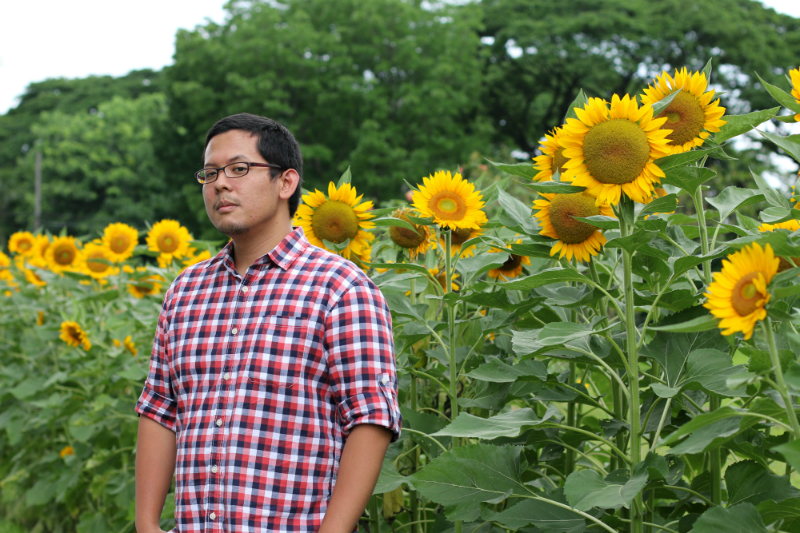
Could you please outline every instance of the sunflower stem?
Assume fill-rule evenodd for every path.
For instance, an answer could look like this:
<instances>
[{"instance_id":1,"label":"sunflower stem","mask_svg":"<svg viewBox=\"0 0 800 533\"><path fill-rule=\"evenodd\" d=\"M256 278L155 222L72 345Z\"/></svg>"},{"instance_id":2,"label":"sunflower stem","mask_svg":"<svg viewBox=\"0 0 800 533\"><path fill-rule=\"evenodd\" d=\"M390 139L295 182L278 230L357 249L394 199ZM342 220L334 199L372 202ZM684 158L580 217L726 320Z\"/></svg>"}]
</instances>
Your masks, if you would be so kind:
<instances>
[{"instance_id":1,"label":"sunflower stem","mask_svg":"<svg viewBox=\"0 0 800 533\"><path fill-rule=\"evenodd\" d=\"M721 485L722 481L721 462L720 450L718 448L710 451L711 494L711 498L714 504L720 505L721 501ZM712 393L710 396L710 411L713 412L720 408L720 398Z\"/></svg>"},{"instance_id":2,"label":"sunflower stem","mask_svg":"<svg viewBox=\"0 0 800 533\"><path fill-rule=\"evenodd\" d=\"M705 219L703 202L702 187L698 187L695 192L692 198L694 203L698 222L699 232L701 240L701 249L704 256L709 253L709 249L708 232ZM707 260L703 262L703 275L706 286L712 282L711 269L711 260Z\"/></svg>"},{"instance_id":3,"label":"sunflower stem","mask_svg":"<svg viewBox=\"0 0 800 533\"><path fill-rule=\"evenodd\" d=\"M635 309L632 279L632 253L623 247L623 258L625 321L626 327L629 376L628 376L630 404L629 408L630 438L630 458L632 467L638 464L641 460L640 406L639 391L638 356L636 334ZM623 195L619 205L620 214L619 218L621 238L626 238L632 233L628 222L634 220L634 203L627 196ZM631 516L630 529L631 533L642 533L643 523L643 504L642 493L638 492L631 506Z\"/></svg>"},{"instance_id":4,"label":"sunflower stem","mask_svg":"<svg viewBox=\"0 0 800 533\"><path fill-rule=\"evenodd\" d=\"M791 425L793 429L794 439L800 439L800 426L793 406L792 399L787 390L773 333L771 320L768 315L762 323L762 327L769 346L773 369L778 387L778 391L784 402L786 411Z\"/></svg>"},{"instance_id":5,"label":"sunflower stem","mask_svg":"<svg viewBox=\"0 0 800 533\"><path fill-rule=\"evenodd\" d=\"M455 326L455 303L447 302L448 311L449 341L450 377L450 388L451 420L455 421L458 414L457 391L457 372ZM452 289L451 250L451 229L444 229L445 245L445 295L449 293ZM459 520L454 522L455 533L462 533L462 521ZM459 439L455 436L452 440L452 446L454 449L459 446Z\"/></svg>"}]
</instances>

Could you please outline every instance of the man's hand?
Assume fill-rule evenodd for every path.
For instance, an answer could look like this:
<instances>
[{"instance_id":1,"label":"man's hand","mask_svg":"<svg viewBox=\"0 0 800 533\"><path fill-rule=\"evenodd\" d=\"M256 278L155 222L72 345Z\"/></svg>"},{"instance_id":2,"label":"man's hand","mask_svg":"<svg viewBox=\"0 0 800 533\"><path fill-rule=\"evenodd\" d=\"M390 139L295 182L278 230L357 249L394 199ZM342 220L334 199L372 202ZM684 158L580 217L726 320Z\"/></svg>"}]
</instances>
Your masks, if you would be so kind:
<instances>
[{"instance_id":1,"label":"man's hand","mask_svg":"<svg viewBox=\"0 0 800 533\"><path fill-rule=\"evenodd\" d=\"M139 420L135 469L135 525L137 533L156 533L161 532L159 521L175 470L177 446L175 433L153 420L142 415Z\"/></svg>"},{"instance_id":2,"label":"man's hand","mask_svg":"<svg viewBox=\"0 0 800 533\"><path fill-rule=\"evenodd\" d=\"M382 463L392 435L388 429L370 424L362 424L354 427L347 438L343 449L336 483L324 518L318 533L350 533L354 530L358 519L365 509L379 476Z\"/></svg>"}]
</instances>

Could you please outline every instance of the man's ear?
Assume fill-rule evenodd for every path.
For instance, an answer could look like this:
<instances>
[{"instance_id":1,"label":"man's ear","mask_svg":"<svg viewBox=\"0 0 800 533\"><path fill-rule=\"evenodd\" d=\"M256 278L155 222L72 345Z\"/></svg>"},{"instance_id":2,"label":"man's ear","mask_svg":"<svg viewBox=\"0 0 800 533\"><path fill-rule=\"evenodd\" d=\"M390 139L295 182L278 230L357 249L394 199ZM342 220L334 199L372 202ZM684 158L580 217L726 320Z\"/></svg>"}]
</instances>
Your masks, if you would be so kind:
<instances>
[{"instance_id":1,"label":"man's ear","mask_svg":"<svg viewBox=\"0 0 800 533\"><path fill-rule=\"evenodd\" d=\"M294 193L299 183L300 179L299 175L295 169L287 169L278 179L282 180L279 197L284 200L288 200Z\"/></svg>"}]
</instances>

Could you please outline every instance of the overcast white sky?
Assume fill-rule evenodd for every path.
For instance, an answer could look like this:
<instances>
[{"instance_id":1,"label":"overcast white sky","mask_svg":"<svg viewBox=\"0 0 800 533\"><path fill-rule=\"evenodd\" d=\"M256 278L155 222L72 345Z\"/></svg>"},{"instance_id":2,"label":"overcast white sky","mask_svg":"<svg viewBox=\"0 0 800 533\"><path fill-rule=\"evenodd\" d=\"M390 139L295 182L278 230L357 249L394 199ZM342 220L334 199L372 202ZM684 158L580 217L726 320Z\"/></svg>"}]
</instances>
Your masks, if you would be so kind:
<instances>
[{"instance_id":1,"label":"overcast white sky","mask_svg":"<svg viewBox=\"0 0 800 533\"><path fill-rule=\"evenodd\" d=\"M55 77L77 78L92 75L122 75L132 70L146 68L159 69L172 62L175 35L178 28L190 29L210 19L219 22L224 19L223 0L138 0L134 2L115 0L33 0L23 1L1 0L0 5L0 21L4 22L0 35L0 115L18 104L17 98L29 83ZM800 0L764 0L764 4L784 13L800 18Z\"/></svg>"}]
</instances>

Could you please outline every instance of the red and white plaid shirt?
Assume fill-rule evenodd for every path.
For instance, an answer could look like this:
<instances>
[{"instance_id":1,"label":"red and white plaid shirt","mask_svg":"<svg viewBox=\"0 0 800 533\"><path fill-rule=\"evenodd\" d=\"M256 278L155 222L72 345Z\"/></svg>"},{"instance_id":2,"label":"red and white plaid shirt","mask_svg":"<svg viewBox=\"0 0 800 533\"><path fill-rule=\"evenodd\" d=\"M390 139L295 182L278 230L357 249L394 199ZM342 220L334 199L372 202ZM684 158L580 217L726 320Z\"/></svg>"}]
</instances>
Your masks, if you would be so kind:
<instances>
[{"instance_id":1,"label":"red and white plaid shirt","mask_svg":"<svg viewBox=\"0 0 800 533\"><path fill-rule=\"evenodd\" d=\"M229 243L216 257L188 268L166 292L156 331L149 374L135 410L176 432L177 445L175 510L176 528L180 533L209 532L317 532L331 497L346 436L356 424L370 423L388 428L399 437L401 417L398 405L390 311L376 285L352 263L310 244L299 226L274 249L257 260L242 277L235 270Z\"/></svg>"}]
</instances>

